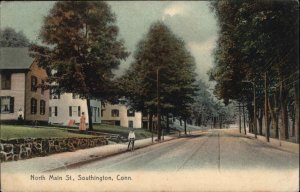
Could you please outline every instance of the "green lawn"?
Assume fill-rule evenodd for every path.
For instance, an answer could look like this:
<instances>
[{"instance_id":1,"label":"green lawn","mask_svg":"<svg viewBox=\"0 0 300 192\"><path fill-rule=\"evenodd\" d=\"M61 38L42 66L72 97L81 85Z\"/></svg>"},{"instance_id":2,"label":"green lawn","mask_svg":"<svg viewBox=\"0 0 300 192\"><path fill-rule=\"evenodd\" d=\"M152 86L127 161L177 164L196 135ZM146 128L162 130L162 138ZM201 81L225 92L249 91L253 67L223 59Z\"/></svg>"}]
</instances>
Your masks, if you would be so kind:
<instances>
[{"instance_id":1,"label":"green lawn","mask_svg":"<svg viewBox=\"0 0 300 192\"><path fill-rule=\"evenodd\" d=\"M127 138L129 131L129 129L124 127L109 125L102 124L100 125L94 125L93 127L95 131L99 131L107 133L115 134L119 134ZM136 140L137 139L142 139L151 137L152 133L144 129L135 129ZM154 136L156 135L155 133Z\"/></svg>"},{"instance_id":2,"label":"green lawn","mask_svg":"<svg viewBox=\"0 0 300 192\"><path fill-rule=\"evenodd\" d=\"M94 136L81 134L72 133L68 132L66 128L45 127L35 128L27 126L11 125L2 125L4 124L0 125L0 134L1 132L0 138L2 139L21 138L42 138L59 137L63 138L76 137L87 137L89 138Z\"/></svg>"},{"instance_id":3,"label":"green lawn","mask_svg":"<svg viewBox=\"0 0 300 192\"><path fill-rule=\"evenodd\" d=\"M50 127L42 127L34 128L29 126L23 125L25 126L19 125L2 125L4 124L0 125L0 139L4 139L4 140L8 139L17 138L45 138L58 137L62 138L77 137L85 137L89 138L94 136L91 135L79 134L68 132L68 128ZM103 133L119 134L127 138L129 131L129 129L124 127L109 125L102 124L100 125L94 125L94 131L105 132ZM151 138L152 133L144 129L135 129L136 140L137 139ZM155 133L154 136L156 135Z\"/></svg>"}]
</instances>

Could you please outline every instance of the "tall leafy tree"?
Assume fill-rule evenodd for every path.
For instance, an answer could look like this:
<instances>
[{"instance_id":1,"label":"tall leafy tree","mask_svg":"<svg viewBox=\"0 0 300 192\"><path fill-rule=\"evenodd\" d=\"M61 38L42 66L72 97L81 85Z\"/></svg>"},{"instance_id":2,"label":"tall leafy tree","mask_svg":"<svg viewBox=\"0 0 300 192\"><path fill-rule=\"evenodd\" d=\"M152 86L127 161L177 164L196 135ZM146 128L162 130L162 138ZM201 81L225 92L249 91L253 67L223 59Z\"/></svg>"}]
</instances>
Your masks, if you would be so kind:
<instances>
[{"instance_id":1,"label":"tall leafy tree","mask_svg":"<svg viewBox=\"0 0 300 192\"><path fill-rule=\"evenodd\" d=\"M63 2L57 2L51 10L49 14L44 20L44 24L40 32L41 42L47 46L35 45L31 48L35 52L34 56L38 59L40 65L45 68L51 71L49 79L50 83L55 82L59 91L66 92L70 92L78 94L83 98L87 99L87 103L89 120L89 128L92 129L92 123L90 105L90 99L95 97L104 100L108 99L113 88L111 81L114 76L112 70L118 68L121 60L126 58L128 54L125 49L123 41L118 39L118 28L115 23L117 18L111 11L110 7L106 2L98 1L67 1Z\"/></svg>"},{"instance_id":2,"label":"tall leafy tree","mask_svg":"<svg viewBox=\"0 0 300 192\"><path fill-rule=\"evenodd\" d=\"M1 29L0 30L0 46L3 47L27 47L31 44L30 43L28 39L24 34L22 31L18 32L16 32L13 28L7 27L9 28Z\"/></svg>"},{"instance_id":3,"label":"tall leafy tree","mask_svg":"<svg viewBox=\"0 0 300 192\"><path fill-rule=\"evenodd\" d=\"M166 25L161 22L157 22L152 24L148 33L139 43L137 47L132 65L122 79L121 83L126 91L134 107L138 110L147 111L150 115L150 119L155 114L157 114L157 108L160 114L165 115L169 113L186 118L190 112L189 107L189 103L192 103L195 89L195 63L194 59L185 47L184 41L176 36ZM160 140L161 130L158 130L158 137Z\"/></svg>"},{"instance_id":4,"label":"tall leafy tree","mask_svg":"<svg viewBox=\"0 0 300 192\"><path fill-rule=\"evenodd\" d=\"M259 92L263 92L263 81L260 81L265 78L267 83L271 87L267 90L269 96L265 102L265 106L263 106L263 95L258 94L258 107L263 108L266 106L271 109L264 109L271 112L272 122L278 122L273 112L274 108L274 103L277 103L276 110L280 109L283 123L283 135L288 139L287 112L287 105L290 97L288 95L293 84L298 82L298 78L297 69L299 72L298 61L298 43L299 7L297 1L235 1L227 0L225 1L213 1L212 6L218 19L220 29L217 49L215 51L215 65L212 71L212 79L217 81L216 94L221 98L238 100L238 98L242 98L249 103L253 99L251 91L242 91L245 86L242 80L251 80L257 87ZM251 105L248 104L248 111L252 112Z\"/></svg>"}]
</instances>

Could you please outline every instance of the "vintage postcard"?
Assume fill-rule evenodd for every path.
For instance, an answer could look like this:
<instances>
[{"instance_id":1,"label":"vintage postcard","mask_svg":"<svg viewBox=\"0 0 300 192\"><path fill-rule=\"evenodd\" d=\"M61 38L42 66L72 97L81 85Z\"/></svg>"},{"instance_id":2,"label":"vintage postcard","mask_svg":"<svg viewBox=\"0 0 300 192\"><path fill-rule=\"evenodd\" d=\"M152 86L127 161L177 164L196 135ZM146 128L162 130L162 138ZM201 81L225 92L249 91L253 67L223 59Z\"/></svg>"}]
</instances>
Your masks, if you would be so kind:
<instances>
[{"instance_id":1,"label":"vintage postcard","mask_svg":"<svg viewBox=\"0 0 300 192\"><path fill-rule=\"evenodd\" d=\"M250 1L246 0L217 0L213 1L1 1L0 8L0 140L1 179L0 190L4 192L103 191L154 191L182 192L196 191L299 191L299 2L292 0L283 1L273 0Z\"/></svg>"}]
</instances>

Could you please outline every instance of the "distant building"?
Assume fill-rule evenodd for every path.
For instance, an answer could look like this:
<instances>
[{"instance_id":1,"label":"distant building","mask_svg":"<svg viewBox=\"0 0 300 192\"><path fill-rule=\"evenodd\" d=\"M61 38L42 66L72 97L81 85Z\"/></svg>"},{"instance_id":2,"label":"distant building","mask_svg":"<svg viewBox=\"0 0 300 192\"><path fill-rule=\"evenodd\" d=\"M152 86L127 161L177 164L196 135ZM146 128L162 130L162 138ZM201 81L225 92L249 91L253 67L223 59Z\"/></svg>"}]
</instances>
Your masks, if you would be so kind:
<instances>
[{"instance_id":1,"label":"distant building","mask_svg":"<svg viewBox=\"0 0 300 192\"><path fill-rule=\"evenodd\" d=\"M0 79L1 83L0 98L0 121L9 120L17 120L20 115L23 119L33 121L48 121L49 91L44 89L41 85L45 82L47 78L47 74L45 70L39 67L34 59L29 56L28 48L0 48L1 56L0 61Z\"/></svg>"},{"instance_id":2,"label":"distant building","mask_svg":"<svg viewBox=\"0 0 300 192\"><path fill-rule=\"evenodd\" d=\"M110 124L118 126L136 128L142 128L142 116L141 112L137 112L124 104L126 103L121 101L117 104L111 104L107 103L104 105L102 105L101 113L102 123L106 124Z\"/></svg>"},{"instance_id":3,"label":"distant building","mask_svg":"<svg viewBox=\"0 0 300 192\"><path fill-rule=\"evenodd\" d=\"M80 117L82 112L84 112L86 117L86 123L88 123L88 115L86 99L80 99L78 95L70 93L64 93L60 95L59 93L51 93L50 95L49 108L49 123L53 124L70 125L78 124L80 121ZM101 102L100 100L92 99L90 103L91 107L91 111L92 121L94 123L101 123Z\"/></svg>"}]
</instances>

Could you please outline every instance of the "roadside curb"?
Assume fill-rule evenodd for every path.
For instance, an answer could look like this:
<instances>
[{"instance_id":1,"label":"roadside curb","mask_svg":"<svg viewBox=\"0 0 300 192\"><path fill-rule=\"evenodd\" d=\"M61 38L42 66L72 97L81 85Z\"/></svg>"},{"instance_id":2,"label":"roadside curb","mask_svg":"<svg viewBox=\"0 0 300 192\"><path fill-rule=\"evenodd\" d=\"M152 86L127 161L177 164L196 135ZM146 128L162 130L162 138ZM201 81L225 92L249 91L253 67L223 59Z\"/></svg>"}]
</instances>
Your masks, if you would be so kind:
<instances>
[{"instance_id":1,"label":"roadside curb","mask_svg":"<svg viewBox=\"0 0 300 192\"><path fill-rule=\"evenodd\" d=\"M286 141L282 140L282 141L277 140L279 139L270 138L270 142L267 142L265 137L260 135L257 135L257 138L255 138L255 135L251 133L247 132L247 135L245 135L242 133L243 136L253 139L260 142L277 149L288 152L296 154L299 154L299 144ZM241 133L236 132L239 134Z\"/></svg>"},{"instance_id":2,"label":"roadside curb","mask_svg":"<svg viewBox=\"0 0 300 192\"><path fill-rule=\"evenodd\" d=\"M101 156L96 156L92 157L89 159L76 162L72 163L62 166L56 168L43 171L41 172L46 173L51 172L64 170L69 169L71 169L75 167L89 163L100 160L104 159L117 155L122 154L128 152L130 152L126 149L120 149L116 152L114 152L110 154ZM162 141L160 142L154 141L154 143L147 144L142 146L135 147L135 151L136 150L144 148L155 145L163 143L177 139L179 139L179 137L170 136L171 138L167 140Z\"/></svg>"}]
</instances>

